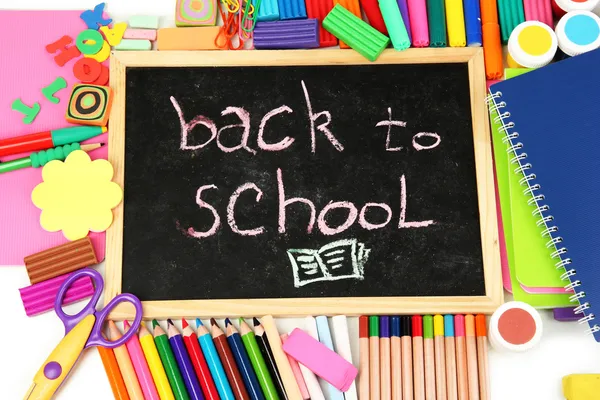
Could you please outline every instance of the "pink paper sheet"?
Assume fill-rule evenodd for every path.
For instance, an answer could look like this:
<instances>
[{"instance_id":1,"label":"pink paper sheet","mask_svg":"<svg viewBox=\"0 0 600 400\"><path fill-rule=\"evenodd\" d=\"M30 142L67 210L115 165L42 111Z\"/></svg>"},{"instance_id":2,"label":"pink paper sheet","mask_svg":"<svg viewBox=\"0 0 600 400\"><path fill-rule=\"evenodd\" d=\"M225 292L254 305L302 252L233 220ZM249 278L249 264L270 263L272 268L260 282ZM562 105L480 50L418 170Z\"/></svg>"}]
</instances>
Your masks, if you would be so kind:
<instances>
[{"instance_id":1,"label":"pink paper sheet","mask_svg":"<svg viewBox=\"0 0 600 400\"><path fill-rule=\"evenodd\" d=\"M72 73L72 68L76 59L70 61L63 67L59 67L54 61L52 55L46 52L45 46L59 39L64 35L68 35L75 39L86 26L79 16L82 11L0 11L0 139L70 126L65 120L65 113L72 85L77 82ZM29 168L0 175L0 266L13 265L24 265L23 257L67 242L61 232L50 233L43 230L39 223L40 210L33 205L30 195L34 187L41 182L41 169ZM11 109L12 102L20 97L23 102L29 106L36 102L40 104L41 110L34 122L26 126L22 121L23 115ZM46 101L40 90L60 76L67 80L69 86L56 94L61 103L55 104ZM105 253L105 233L91 233L90 236L99 260L103 260ZM108 148L106 146L90 153L92 159L107 158ZM109 137L105 134L90 141L107 143ZM5 157L0 161L26 156L22 154L17 156Z\"/></svg>"}]
</instances>

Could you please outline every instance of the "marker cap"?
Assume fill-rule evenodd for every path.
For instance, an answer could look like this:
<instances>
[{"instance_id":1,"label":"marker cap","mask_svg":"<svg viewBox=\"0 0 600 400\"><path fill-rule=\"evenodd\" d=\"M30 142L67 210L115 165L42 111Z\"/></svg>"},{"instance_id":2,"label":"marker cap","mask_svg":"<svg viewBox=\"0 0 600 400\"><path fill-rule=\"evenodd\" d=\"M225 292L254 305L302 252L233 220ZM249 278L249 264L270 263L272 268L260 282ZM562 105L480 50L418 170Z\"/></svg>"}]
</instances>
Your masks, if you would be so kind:
<instances>
[{"instance_id":1,"label":"marker cap","mask_svg":"<svg viewBox=\"0 0 600 400\"><path fill-rule=\"evenodd\" d=\"M418 337L416 336L422 337L423 335L423 320L421 316L417 315L412 317L412 331L413 337Z\"/></svg>"},{"instance_id":2,"label":"marker cap","mask_svg":"<svg viewBox=\"0 0 600 400\"><path fill-rule=\"evenodd\" d=\"M556 26L556 33L558 45L563 52L570 56L574 56L600 48L600 17L589 11L573 11L568 13L560 19Z\"/></svg>"},{"instance_id":3,"label":"marker cap","mask_svg":"<svg viewBox=\"0 0 600 400\"><path fill-rule=\"evenodd\" d=\"M444 318L444 335L447 337L453 337L454 335L454 316L452 315L445 315Z\"/></svg>"},{"instance_id":4,"label":"marker cap","mask_svg":"<svg viewBox=\"0 0 600 400\"><path fill-rule=\"evenodd\" d=\"M393 316L389 319L391 320L391 336L394 337L394 336L399 337L400 335L400 317L398 316Z\"/></svg>"},{"instance_id":5,"label":"marker cap","mask_svg":"<svg viewBox=\"0 0 600 400\"><path fill-rule=\"evenodd\" d=\"M527 21L520 24L514 29L509 38L508 47L509 54L516 64L520 65L527 68L538 68L549 64L555 56L558 45L557 37L554 31L547 25L538 21Z\"/></svg>"},{"instance_id":6,"label":"marker cap","mask_svg":"<svg viewBox=\"0 0 600 400\"><path fill-rule=\"evenodd\" d=\"M465 317L462 315L456 315L454 319L454 324L455 336L458 337L465 336Z\"/></svg>"},{"instance_id":7,"label":"marker cap","mask_svg":"<svg viewBox=\"0 0 600 400\"><path fill-rule=\"evenodd\" d=\"M367 316L360 316L359 319L359 338L368 337L369 335L369 317Z\"/></svg>"},{"instance_id":8,"label":"marker cap","mask_svg":"<svg viewBox=\"0 0 600 400\"><path fill-rule=\"evenodd\" d=\"M390 330L389 317L387 316L381 316L379 321L380 323L380 337L383 338L389 338L390 336Z\"/></svg>"},{"instance_id":9,"label":"marker cap","mask_svg":"<svg viewBox=\"0 0 600 400\"><path fill-rule=\"evenodd\" d=\"M434 335L437 336L444 336L444 317L441 315L436 315L433 317L434 331Z\"/></svg>"},{"instance_id":10,"label":"marker cap","mask_svg":"<svg viewBox=\"0 0 600 400\"><path fill-rule=\"evenodd\" d=\"M377 316L370 316L369 319L369 336L379 336L379 317Z\"/></svg>"},{"instance_id":11,"label":"marker cap","mask_svg":"<svg viewBox=\"0 0 600 400\"><path fill-rule=\"evenodd\" d=\"M429 339L433 339L434 333L434 326L433 317L430 315L425 315L427 316L423 316L423 334L424 338Z\"/></svg>"},{"instance_id":12,"label":"marker cap","mask_svg":"<svg viewBox=\"0 0 600 400\"><path fill-rule=\"evenodd\" d=\"M410 316L403 316L401 320L401 336L412 336L412 321Z\"/></svg>"},{"instance_id":13,"label":"marker cap","mask_svg":"<svg viewBox=\"0 0 600 400\"><path fill-rule=\"evenodd\" d=\"M466 315L465 318L465 330L466 336L475 336L475 317L472 315Z\"/></svg>"},{"instance_id":14,"label":"marker cap","mask_svg":"<svg viewBox=\"0 0 600 400\"><path fill-rule=\"evenodd\" d=\"M476 335L479 336L487 336L486 319L485 315L480 314L475 317Z\"/></svg>"}]
</instances>

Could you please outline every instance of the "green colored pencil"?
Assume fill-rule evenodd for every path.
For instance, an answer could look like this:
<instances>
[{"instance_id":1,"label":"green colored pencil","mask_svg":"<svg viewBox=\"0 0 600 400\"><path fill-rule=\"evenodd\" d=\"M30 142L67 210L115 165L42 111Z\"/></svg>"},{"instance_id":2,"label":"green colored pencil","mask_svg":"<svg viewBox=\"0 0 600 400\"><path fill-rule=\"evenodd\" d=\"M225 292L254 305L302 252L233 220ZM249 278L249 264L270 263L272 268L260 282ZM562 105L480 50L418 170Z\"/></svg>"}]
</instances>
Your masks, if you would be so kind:
<instances>
[{"instance_id":1,"label":"green colored pencil","mask_svg":"<svg viewBox=\"0 0 600 400\"><path fill-rule=\"evenodd\" d=\"M260 385L267 400L280 400L275 386L265 361L261 353L254 333L244 319L240 318L239 320L241 337Z\"/></svg>"},{"instance_id":2,"label":"green colored pencil","mask_svg":"<svg viewBox=\"0 0 600 400\"><path fill-rule=\"evenodd\" d=\"M159 355L167 375L168 380L171 386L171 388L177 400L190 400L190 398L185 387L184 381L177 364L176 360L169 343L168 336L155 319L152 323L154 330L154 338Z\"/></svg>"}]
</instances>

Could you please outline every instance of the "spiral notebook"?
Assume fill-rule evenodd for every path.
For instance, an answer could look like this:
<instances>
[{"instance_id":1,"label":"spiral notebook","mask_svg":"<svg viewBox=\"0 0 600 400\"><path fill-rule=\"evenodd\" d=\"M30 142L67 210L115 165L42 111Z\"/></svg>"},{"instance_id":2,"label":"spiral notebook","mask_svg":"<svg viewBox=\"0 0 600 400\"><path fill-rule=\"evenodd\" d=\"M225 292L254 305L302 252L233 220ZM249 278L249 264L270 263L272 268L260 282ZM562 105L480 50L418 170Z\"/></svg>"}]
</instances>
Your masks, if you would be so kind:
<instances>
[{"instance_id":1,"label":"spiral notebook","mask_svg":"<svg viewBox=\"0 0 600 400\"><path fill-rule=\"evenodd\" d=\"M576 312L581 313L581 321L589 323L589 331L600 342L600 321L594 318L594 314L600 315L600 193L600 82L597 78L597 71L600 64L600 50L595 50L548 66L494 85L490 89L490 99L499 111L504 131L512 147L512 159L524 174L525 191L536 206L533 212L538 218L538 224L545 226L540 235L546 238L557 268L564 268L563 279L568 280L565 288L575 290L571 300L580 302Z\"/></svg>"}]
</instances>

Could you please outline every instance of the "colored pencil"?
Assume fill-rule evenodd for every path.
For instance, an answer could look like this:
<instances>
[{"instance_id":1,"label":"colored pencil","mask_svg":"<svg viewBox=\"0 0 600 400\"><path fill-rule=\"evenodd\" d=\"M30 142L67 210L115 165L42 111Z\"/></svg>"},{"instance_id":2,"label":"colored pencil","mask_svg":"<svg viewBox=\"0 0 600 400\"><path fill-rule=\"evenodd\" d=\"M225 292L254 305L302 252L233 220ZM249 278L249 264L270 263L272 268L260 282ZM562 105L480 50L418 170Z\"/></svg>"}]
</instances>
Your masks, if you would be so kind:
<instances>
[{"instance_id":1,"label":"colored pencil","mask_svg":"<svg viewBox=\"0 0 600 400\"><path fill-rule=\"evenodd\" d=\"M326 346L330 350L334 351L332 336L329 328L328 321L326 316L318 316L315 318L311 316L306 317L306 321L312 321L316 324L317 330L317 337L320 342ZM326 385L326 389L328 392L328 400L344 400L344 394L338 389L331 384L327 383Z\"/></svg>"},{"instance_id":2,"label":"colored pencil","mask_svg":"<svg viewBox=\"0 0 600 400\"><path fill-rule=\"evenodd\" d=\"M174 395L177 400L189 400L190 398L185 387L185 384L169 342L167 335L157 321L153 319L153 333L155 342L158 352L166 373L172 390Z\"/></svg>"},{"instance_id":3,"label":"colored pencil","mask_svg":"<svg viewBox=\"0 0 600 400\"><path fill-rule=\"evenodd\" d=\"M137 334L132 336L130 340L126 342L126 346L140 384L143 393L146 400L160 400L159 396L142 349ZM129 323L126 319L123 323L125 332L126 332L131 328Z\"/></svg>"},{"instance_id":4,"label":"colored pencil","mask_svg":"<svg viewBox=\"0 0 600 400\"><path fill-rule=\"evenodd\" d=\"M243 379L249 395L252 400L264 400L265 398L263 394L258 380L239 333L235 327L228 318L226 320L225 318L227 339Z\"/></svg>"},{"instance_id":5,"label":"colored pencil","mask_svg":"<svg viewBox=\"0 0 600 400\"><path fill-rule=\"evenodd\" d=\"M244 384L244 382L228 344L225 334L219 326L214 318L210 318L212 338L222 363L236 400L249 400L250 398Z\"/></svg>"},{"instance_id":6,"label":"colored pencil","mask_svg":"<svg viewBox=\"0 0 600 400\"><path fill-rule=\"evenodd\" d=\"M129 396L114 353L112 349L110 349L99 346L97 348L107 375L108 380L112 390L115 400L130 400Z\"/></svg>"},{"instance_id":7,"label":"colored pencil","mask_svg":"<svg viewBox=\"0 0 600 400\"><path fill-rule=\"evenodd\" d=\"M270 376L273 377L273 382L277 390L278 396L282 399L287 399L287 397L283 382L279 373L275 359L269 345L269 341L266 335L264 328L257 318L253 318L254 332L259 349L268 367Z\"/></svg>"},{"instance_id":8,"label":"colored pencil","mask_svg":"<svg viewBox=\"0 0 600 400\"><path fill-rule=\"evenodd\" d=\"M215 383L218 393L222 400L234 400L234 397L232 389L229 383L223 366L219 358L218 353L211 336L209 332L198 317L196 320L198 340L199 342Z\"/></svg>"},{"instance_id":9,"label":"colored pencil","mask_svg":"<svg viewBox=\"0 0 600 400\"><path fill-rule=\"evenodd\" d=\"M478 315L475 317L476 323L477 347L478 363L479 378L480 400L490 400L491 397L489 381L488 353L487 342L487 338L486 319L485 315Z\"/></svg>"},{"instance_id":10,"label":"colored pencil","mask_svg":"<svg viewBox=\"0 0 600 400\"><path fill-rule=\"evenodd\" d=\"M266 400L279 400L276 388L274 384L267 365L261 352L254 333L242 317L239 319L241 338L258 379L260 385L265 396Z\"/></svg>"},{"instance_id":11,"label":"colored pencil","mask_svg":"<svg viewBox=\"0 0 600 400\"><path fill-rule=\"evenodd\" d=\"M447 400L446 375L445 354L444 331L444 318L440 315L435 315L433 319L434 327L435 360L435 364L436 368L435 372L436 378L436 388L437 400Z\"/></svg>"},{"instance_id":12,"label":"colored pencil","mask_svg":"<svg viewBox=\"0 0 600 400\"><path fill-rule=\"evenodd\" d=\"M413 356L413 374L414 396L414 400L425 400L425 382L424 359L423 336L423 318L417 315L412 317Z\"/></svg>"},{"instance_id":13,"label":"colored pencil","mask_svg":"<svg viewBox=\"0 0 600 400\"><path fill-rule=\"evenodd\" d=\"M290 366L293 372L301 394L303 400L310 400L310 395L298 362L293 358L291 356L287 355ZM287 340L289 335L286 333L280 335L282 343L283 345Z\"/></svg>"},{"instance_id":14,"label":"colored pencil","mask_svg":"<svg viewBox=\"0 0 600 400\"><path fill-rule=\"evenodd\" d=\"M454 318L454 323L456 347L456 358L457 376L458 398L460 400L469 400L467 360L465 334L465 320L463 315L456 315Z\"/></svg>"},{"instance_id":15,"label":"colored pencil","mask_svg":"<svg viewBox=\"0 0 600 400\"><path fill-rule=\"evenodd\" d=\"M161 400L174 400L175 398L167 377L165 370L163 366L153 337L143 322L140 327L139 336L139 340L147 362L155 384L158 393Z\"/></svg>"},{"instance_id":16,"label":"colored pencil","mask_svg":"<svg viewBox=\"0 0 600 400\"><path fill-rule=\"evenodd\" d=\"M376 316L369 316L369 356L370 362L369 366L370 378L370 400L380 400L380 359L379 336L379 318Z\"/></svg>"},{"instance_id":17,"label":"colored pencil","mask_svg":"<svg viewBox=\"0 0 600 400\"><path fill-rule=\"evenodd\" d=\"M347 317L343 315L338 315L331 318L334 340L335 351L347 361L353 365L353 362ZM344 394L345 400L358 400L358 395L355 382L352 382L349 389Z\"/></svg>"},{"instance_id":18,"label":"colored pencil","mask_svg":"<svg viewBox=\"0 0 600 400\"><path fill-rule=\"evenodd\" d=\"M380 340L379 344L380 350L380 396L382 400L387 400L391 399L392 388L391 377L391 368L390 335L389 316L381 316L379 320L380 324Z\"/></svg>"},{"instance_id":19,"label":"colored pencil","mask_svg":"<svg viewBox=\"0 0 600 400\"><path fill-rule=\"evenodd\" d=\"M456 351L454 333L454 317L451 315L444 315L444 322L445 345L446 365L446 375L447 397L448 400L457 400L458 398L456 360Z\"/></svg>"},{"instance_id":20,"label":"colored pencil","mask_svg":"<svg viewBox=\"0 0 600 400\"><path fill-rule=\"evenodd\" d=\"M183 377L184 382L189 395L192 400L204 400L204 396L191 362L191 361L185 347L181 334L174 325L172 320L168 318L168 329L167 331L170 344L176 360Z\"/></svg>"},{"instance_id":21,"label":"colored pencil","mask_svg":"<svg viewBox=\"0 0 600 400\"><path fill-rule=\"evenodd\" d=\"M204 395L207 400L219 400L219 395L206 360L200 348L198 337L186 320L182 318L183 336L183 340L195 371Z\"/></svg>"},{"instance_id":22,"label":"colored pencil","mask_svg":"<svg viewBox=\"0 0 600 400\"><path fill-rule=\"evenodd\" d=\"M359 316L359 373L358 377L359 395L359 399L368 399L370 394L370 374L369 333L369 316Z\"/></svg>"},{"instance_id":23,"label":"colored pencil","mask_svg":"<svg viewBox=\"0 0 600 400\"><path fill-rule=\"evenodd\" d=\"M122 345L113 349L114 354L116 358L121 373L130 399L135 400L143 400L144 398L143 393L137 378L133 365L126 347L126 345ZM109 339L113 341L117 340L123 336L113 321L108 321Z\"/></svg>"},{"instance_id":24,"label":"colored pencil","mask_svg":"<svg viewBox=\"0 0 600 400\"><path fill-rule=\"evenodd\" d=\"M467 357L467 370L468 382L469 400L479 400L479 390L478 367L477 350L475 328L475 319L473 315L466 315L465 318L466 353Z\"/></svg>"},{"instance_id":25,"label":"colored pencil","mask_svg":"<svg viewBox=\"0 0 600 400\"><path fill-rule=\"evenodd\" d=\"M426 400L436 400L436 391L435 368L435 356L434 343L433 322L433 318L430 314L423 317L423 326L425 373L425 396Z\"/></svg>"},{"instance_id":26,"label":"colored pencil","mask_svg":"<svg viewBox=\"0 0 600 400\"><path fill-rule=\"evenodd\" d=\"M402 367L400 331L400 316L392 316L390 319L391 325L390 329L391 339L390 338L391 346L391 366L392 400L402 400Z\"/></svg>"},{"instance_id":27,"label":"colored pencil","mask_svg":"<svg viewBox=\"0 0 600 400\"><path fill-rule=\"evenodd\" d=\"M412 345L412 321L410 316L403 316L401 320L401 333L402 355L402 378L403 400L413 400L413 384Z\"/></svg>"}]
</instances>

